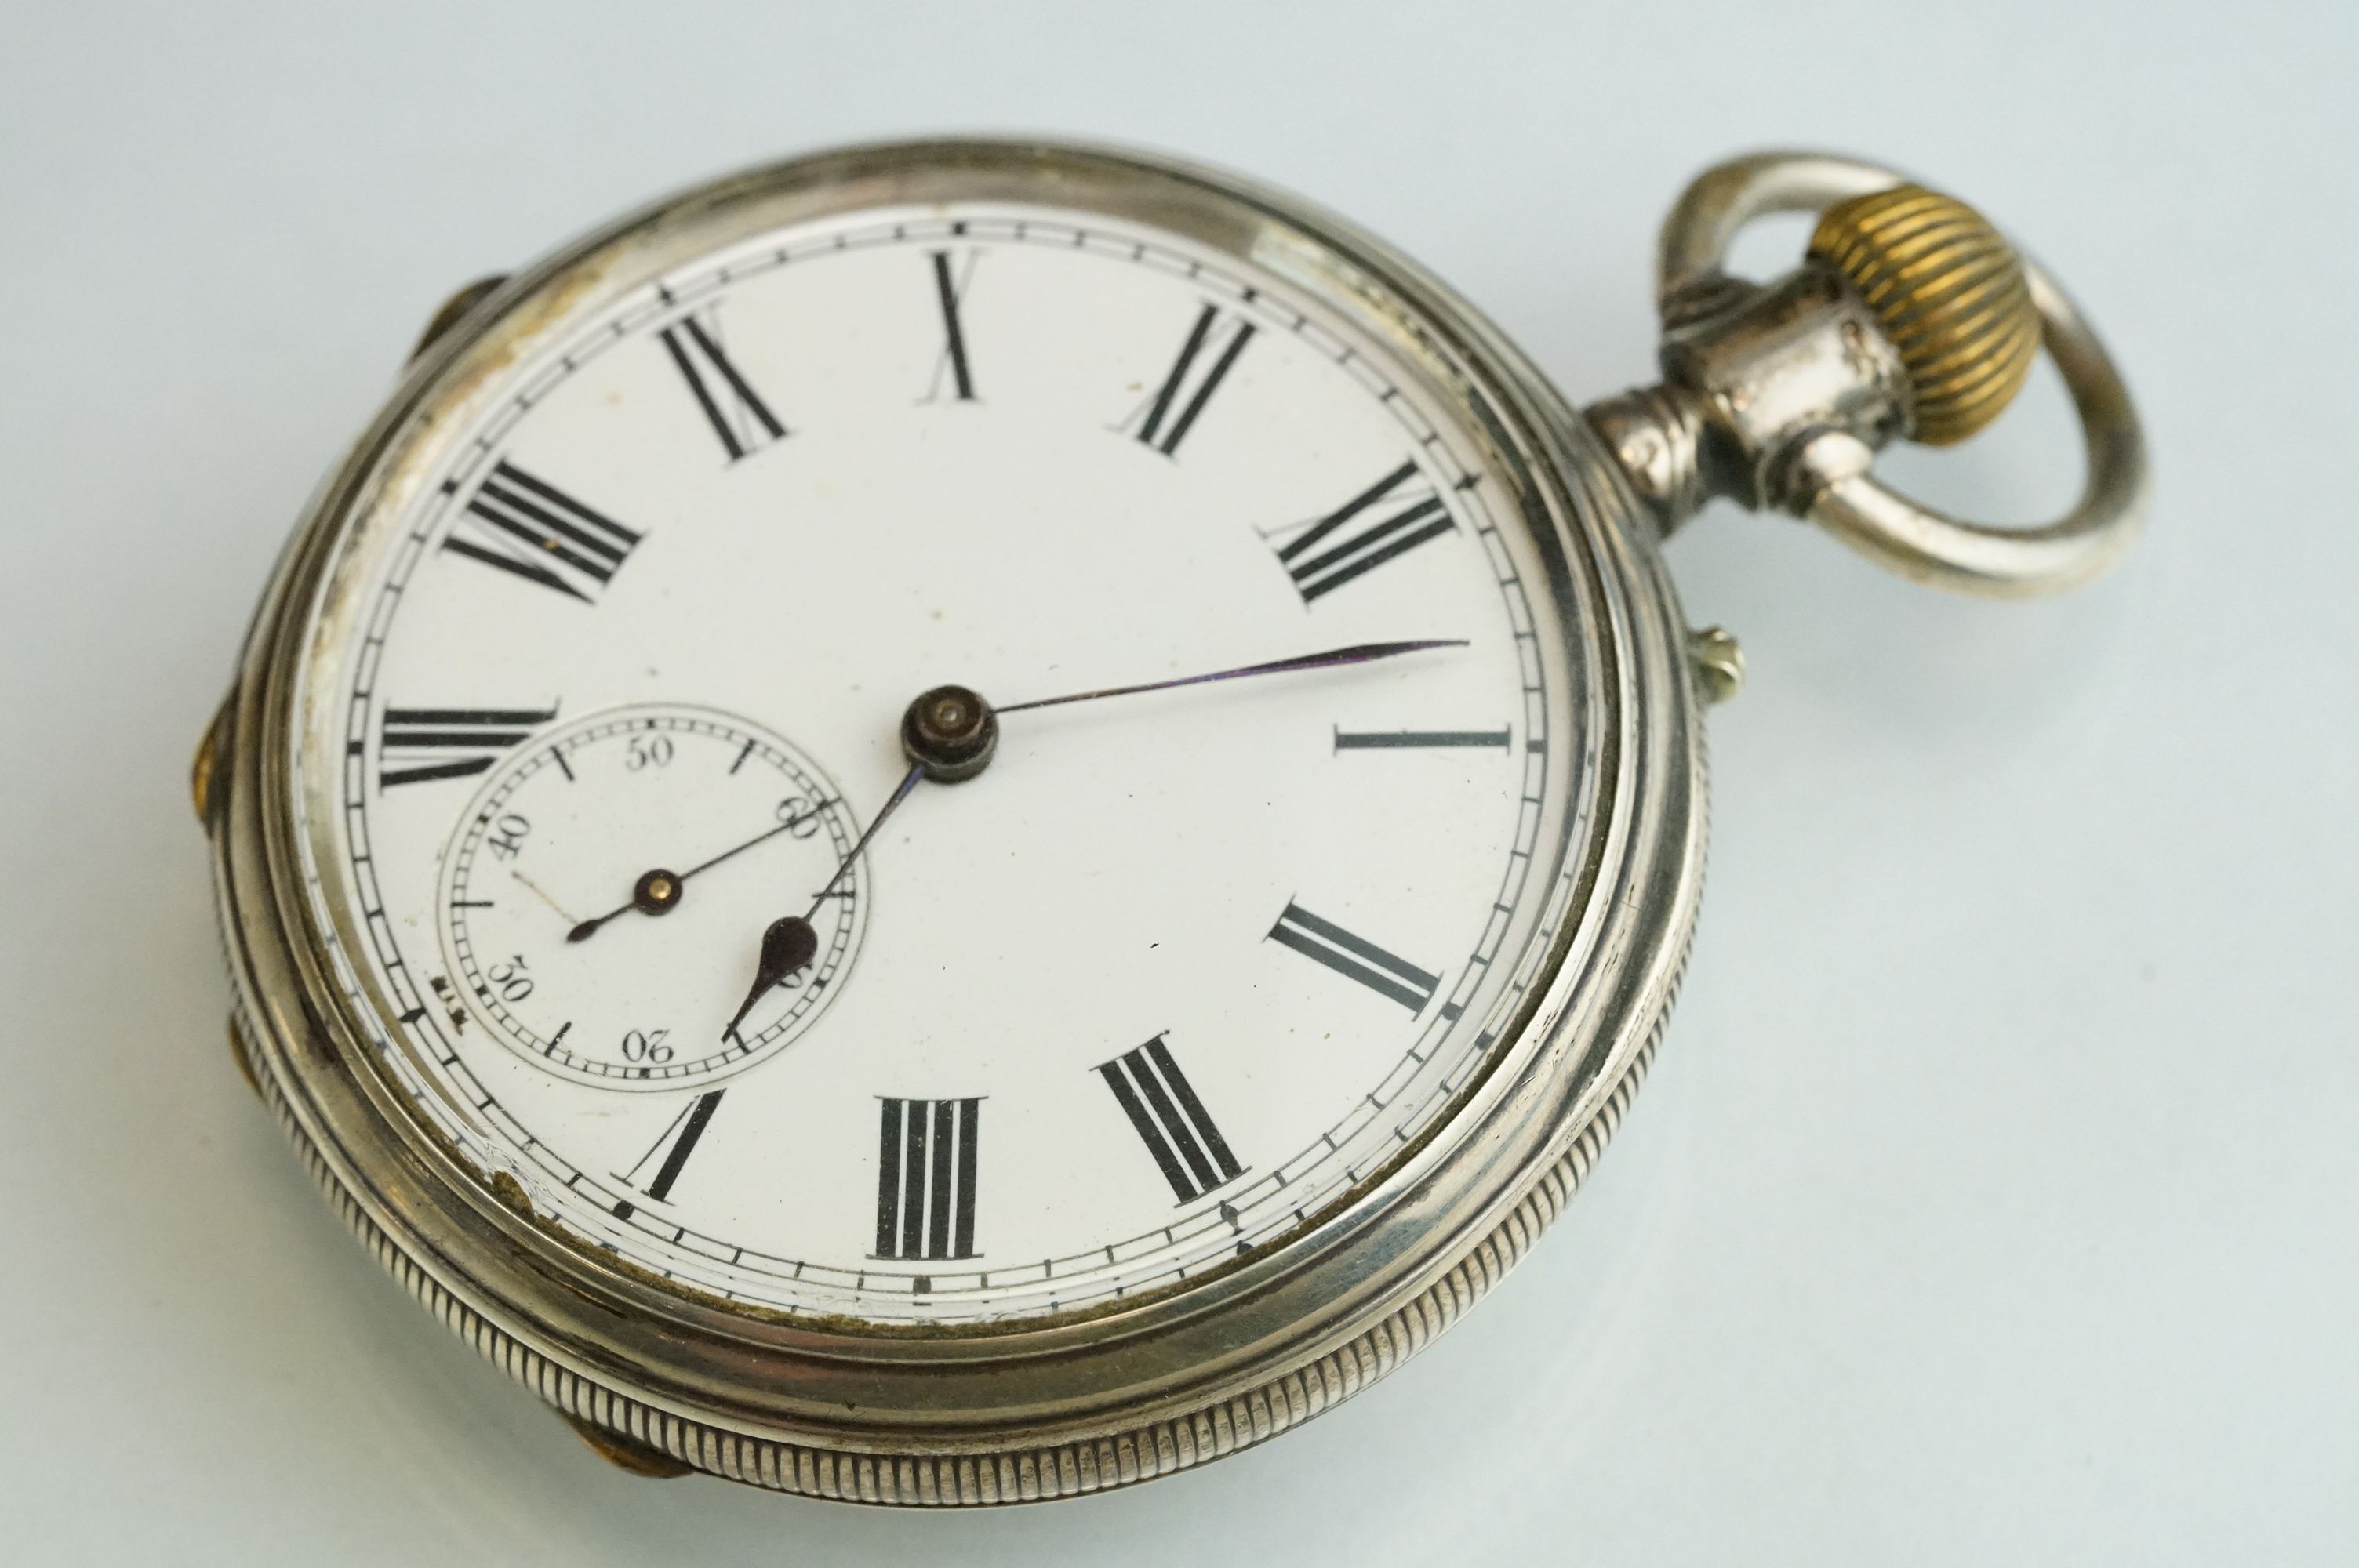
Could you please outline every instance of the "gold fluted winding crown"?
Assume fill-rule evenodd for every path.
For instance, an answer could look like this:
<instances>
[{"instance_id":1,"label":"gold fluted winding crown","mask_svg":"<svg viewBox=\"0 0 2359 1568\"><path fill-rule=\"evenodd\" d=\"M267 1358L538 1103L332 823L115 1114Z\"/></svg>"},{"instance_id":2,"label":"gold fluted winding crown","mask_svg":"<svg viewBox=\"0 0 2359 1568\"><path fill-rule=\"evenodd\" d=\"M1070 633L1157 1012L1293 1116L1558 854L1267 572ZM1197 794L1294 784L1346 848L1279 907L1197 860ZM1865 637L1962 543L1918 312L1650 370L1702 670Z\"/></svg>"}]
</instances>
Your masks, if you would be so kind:
<instances>
[{"instance_id":1,"label":"gold fluted winding crown","mask_svg":"<svg viewBox=\"0 0 2359 1568\"><path fill-rule=\"evenodd\" d=\"M1809 256L1840 273L1855 287L1900 355L1913 390L1913 439L1936 447L1962 441L1993 421L2024 385L2041 341L2041 323L2018 259L2002 236L1977 211L1959 201L1911 183L1837 203L1823 212L1810 243Z\"/></svg>"}]
</instances>

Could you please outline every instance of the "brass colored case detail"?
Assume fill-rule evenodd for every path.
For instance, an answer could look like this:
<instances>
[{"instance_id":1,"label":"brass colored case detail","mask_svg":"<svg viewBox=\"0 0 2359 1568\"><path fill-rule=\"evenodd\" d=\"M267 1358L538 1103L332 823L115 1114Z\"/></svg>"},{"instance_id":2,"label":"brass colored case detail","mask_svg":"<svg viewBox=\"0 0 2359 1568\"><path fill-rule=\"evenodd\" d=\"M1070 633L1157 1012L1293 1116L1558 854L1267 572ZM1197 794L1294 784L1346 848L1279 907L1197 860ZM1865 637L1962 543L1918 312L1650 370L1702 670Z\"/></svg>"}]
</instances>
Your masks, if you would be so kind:
<instances>
[{"instance_id":1,"label":"brass colored case detail","mask_svg":"<svg viewBox=\"0 0 2359 1568\"><path fill-rule=\"evenodd\" d=\"M1857 290L1906 367L1912 395L1908 435L1923 445L1941 446L1963 441L1995 419L2026 383L2040 346L2042 324L2014 248L1971 206L1913 183L1838 202L1824 212L1809 244L1809 257L1837 271Z\"/></svg>"}]
</instances>

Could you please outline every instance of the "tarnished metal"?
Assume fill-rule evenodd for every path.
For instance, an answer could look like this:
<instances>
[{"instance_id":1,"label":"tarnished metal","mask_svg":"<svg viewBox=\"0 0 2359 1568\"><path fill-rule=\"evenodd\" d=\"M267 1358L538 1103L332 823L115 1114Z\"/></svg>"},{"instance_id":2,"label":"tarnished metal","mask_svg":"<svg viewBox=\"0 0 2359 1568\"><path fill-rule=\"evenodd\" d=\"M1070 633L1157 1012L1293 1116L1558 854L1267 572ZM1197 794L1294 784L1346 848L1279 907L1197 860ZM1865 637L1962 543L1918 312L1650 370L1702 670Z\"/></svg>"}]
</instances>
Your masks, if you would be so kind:
<instances>
[{"instance_id":1,"label":"tarnished metal","mask_svg":"<svg viewBox=\"0 0 2359 1568\"><path fill-rule=\"evenodd\" d=\"M1817 154L1762 154L1720 165L1692 181L1664 223L1657 296L1664 323L1663 383L1600 402L1585 411L1666 534L1713 496L1810 519L1879 563L1933 586L1996 597L2053 591L2084 583L2105 570L2134 538L2144 505L2147 467L2137 416L2104 348L2059 288L1971 210L1875 165ZM1896 493L1871 475L1875 451L1909 433L1939 445L1984 427L2024 384L2035 327L2074 398L2089 455L2088 475L2080 502L2062 520L2038 528L2004 529L1954 520ZM1766 286L1730 277L1721 265L1738 231L1755 217L1785 211L1824 211L1809 262Z\"/></svg>"},{"instance_id":2,"label":"tarnished metal","mask_svg":"<svg viewBox=\"0 0 2359 1568\"><path fill-rule=\"evenodd\" d=\"M211 830L218 800L215 785L231 716L232 700L225 699L201 734L191 760L190 784L192 807L200 823Z\"/></svg>"},{"instance_id":3,"label":"tarnished metal","mask_svg":"<svg viewBox=\"0 0 2359 1568\"><path fill-rule=\"evenodd\" d=\"M1667 384L1636 389L1592 405L1583 412L1616 459L1627 481L1647 508L1658 533L1666 535L1699 510L1711 496L1704 482L1701 447L1704 421L1701 401Z\"/></svg>"},{"instance_id":4,"label":"tarnished metal","mask_svg":"<svg viewBox=\"0 0 2359 1568\"><path fill-rule=\"evenodd\" d=\"M471 310L506 281L506 275L491 275L473 281L457 289L440 305L411 351L410 357L415 359L440 339Z\"/></svg>"},{"instance_id":5,"label":"tarnished metal","mask_svg":"<svg viewBox=\"0 0 2359 1568\"><path fill-rule=\"evenodd\" d=\"M1690 632L1688 647L1690 662L1705 701L1714 706L1731 699L1741 691L1745 676L1745 659L1737 640L1724 629L1715 626Z\"/></svg>"},{"instance_id":6,"label":"tarnished metal","mask_svg":"<svg viewBox=\"0 0 2359 1568\"><path fill-rule=\"evenodd\" d=\"M994 757L999 735L999 719L989 703L971 689L957 685L943 685L921 694L906 708L899 730L904 754L931 780L940 783L962 783L981 773Z\"/></svg>"},{"instance_id":7,"label":"tarnished metal","mask_svg":"<svg viewBox=\"0 0 2359 1568\"><path fill-rule=\"evenodd\" d=\"M209 725L201 737L192 760L190 771L190 792L194 814L201 824L210 824L212 784L216 754L216 727Z\"/></svg>"},{"instance_id":8,"label":"tarnished metal","mask_svg":"<svg viewBox=\"0 0 2359 1568\"><path fill-rule=\"evenodd\" d=\"M1929 585L1995 598L2057 591L2085 584L2107 571L2133 542L2142 516L2149 480L2144 441L2133 406L2106 351L2067 297L2036 265L2026 264L2027 277L2043 321L2045 347L2060 372L2082 425L2087 470L2080 501L2062 519L2037 528L2003 528L1953 519L1887 489L1870 473L1874 451L1841 432L1821 433L1798 452L1790 506L1873 560Z\"/></svg>"},{"instance_id":9,"label":"tarnished metal","mask_svg":"<svg viewBox=\"0 0 2359 1568\"><path fill-rule=\"evenodd\" d=\"M559 1412L587 1446L610 1464L632 1475L650 1478L678 1478L695 1473L695 1467L654 1447L577 1416Z\"/></svg>"},{"instance_id":10,"label":"tarnished metal","mask_svg":"<svg viewBox=\"0 0 2359 1568\"><path fill-rule=\"evenodd\" d=\"M1858 295L1829 272L1807 265L1750 294L1729 310L1667 331L1660 354L1668 388L1696 410L1696 453L1702 489L1756 509L1779 503L1779 470L1798 435L1837 428L1877 448L1897 434L1907 420L1910 387L1905 365Z\"/></svg>"},{"instance_id":11,"label":"tarnished metal","mask_svg":"<svg viewBox=\"0 0 2359 1568\"><path fill-rule=\"evenodd\" d=\"M227 1036L230 1052L242 1079L257 1098L266 1101L266 1098L255 1075L243 1037L234 1014L227 1023Z\"/></svg>"}]
</instances>

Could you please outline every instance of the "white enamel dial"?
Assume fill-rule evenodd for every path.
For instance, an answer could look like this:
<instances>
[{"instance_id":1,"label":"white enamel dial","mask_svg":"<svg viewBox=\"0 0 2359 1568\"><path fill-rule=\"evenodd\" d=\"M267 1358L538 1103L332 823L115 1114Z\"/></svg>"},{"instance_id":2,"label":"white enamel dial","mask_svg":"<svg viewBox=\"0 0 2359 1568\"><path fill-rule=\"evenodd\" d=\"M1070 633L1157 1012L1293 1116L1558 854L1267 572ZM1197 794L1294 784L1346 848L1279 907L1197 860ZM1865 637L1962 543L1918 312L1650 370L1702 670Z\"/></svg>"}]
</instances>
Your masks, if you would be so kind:
<instances>
[{"instance_id":1,"label":"white enamel dial","mask_svg":"<svg viewBox=\"0 0 2359 1568\"><path fill-rule=\"evenodd\" d=\"M865 211L742 239L582 308L550 301L553 326L454 418L391 524L352 541L318 611L298 768L320 925L381 1033L380 1059L425 1119L568 1235L683 1288L762 1310L923 1324L1033 1317L1170 1289L1300 1234L1440 1126L1490 1063L1565 915L1596 688L1553 557L1469 429L1380 332L1269 266L1140 223L1047 207L974 202ZM956 681L1006 708L1036 698L1404 638L1463 642L1385 661L1003 714L996 757L971 782L919 784L833 891L827 878L908 771L897 726L920 690ZM811 910L819 957L725 1038L772 920ZM674 903L566 938L660 872L688 875ZM702 871L700 863L792 818L799 826Z\"/></svg>"}]
</instances>

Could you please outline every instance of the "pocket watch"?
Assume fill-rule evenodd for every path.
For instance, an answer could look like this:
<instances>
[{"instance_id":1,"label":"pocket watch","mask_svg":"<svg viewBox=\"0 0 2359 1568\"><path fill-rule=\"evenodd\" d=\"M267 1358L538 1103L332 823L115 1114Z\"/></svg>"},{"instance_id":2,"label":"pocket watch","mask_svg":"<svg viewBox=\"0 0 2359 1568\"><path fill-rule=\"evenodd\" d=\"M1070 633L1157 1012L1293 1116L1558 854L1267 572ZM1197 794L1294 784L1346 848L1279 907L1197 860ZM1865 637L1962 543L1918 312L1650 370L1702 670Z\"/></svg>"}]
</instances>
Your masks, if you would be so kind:
<instances>
[{"instance_id":1,"label":"pocket watch","mask_svg":"<svg viewBox=\"0 0 2359 1568\"><path fill-rule=\"evenodd\" d=\"M1688 953L1705 855L1703 708L1739 683L1736 644L1683 622L1658 544L1711 496L1808 517L1880 562L1938 586L2003 595L2066 587L2101 572L2131 537L2146 479L2138 423L2106 352L2060 291L1970 209L1872 164L1801 153L1745 157L1704 173L1674 205L1661 243L1662 382L1576 412L1474 308L1385 243L1288 195L1180 162L1082 145L952 140L851 148L765 167L674 196L452 299L293 535L194 769L233 979L235 1057L342 1218L416 1298L625 1466L874 1503L952 1505L1060 1498L1173 1473L1264 1440L1359 1392L1446 1329L1528 1249L1599 1155L1653 1055ZM2046 345L2086 431L2086 489L2060 523L2009 531L1948 519L1881 485L1870 464L1887 440L1956 441L1995 416ZM1766 285L1723 270L1737 229L1777 210L1821 214L1801 265Z\"/></svg>"}]
</instances>

